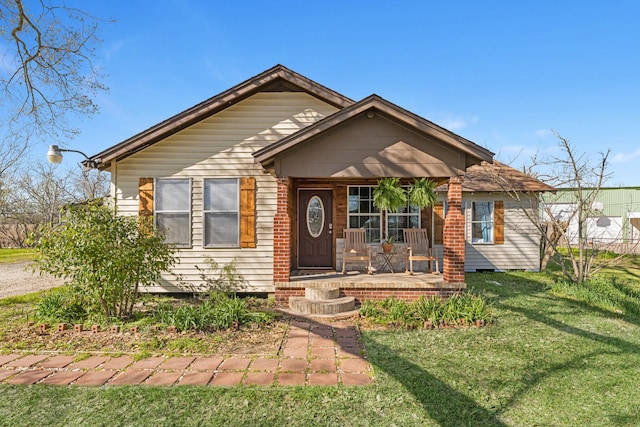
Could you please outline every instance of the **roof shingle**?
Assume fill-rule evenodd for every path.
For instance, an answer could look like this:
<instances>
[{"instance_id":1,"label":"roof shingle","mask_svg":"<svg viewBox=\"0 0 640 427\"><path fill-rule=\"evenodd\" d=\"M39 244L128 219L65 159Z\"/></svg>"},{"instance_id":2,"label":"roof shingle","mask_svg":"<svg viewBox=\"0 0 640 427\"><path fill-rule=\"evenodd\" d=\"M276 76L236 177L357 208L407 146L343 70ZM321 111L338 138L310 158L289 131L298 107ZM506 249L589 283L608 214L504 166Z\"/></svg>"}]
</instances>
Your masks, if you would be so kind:
<instances>
[{"instance_id":1,"label":"roof shingle","mask_svg":"<svg viewBox=\"0 0 640 427\"><path fill-rule=\"evenodd\" d=\"M480 164L471 166L467 169L464 179L462 187L463 192L497 192L510 191L533 192L552 192L557 189L539 180L534 177L509 166L498 161L494 160L492 164L484 161ZM448 187L444 184L436 188L436 192L446 192Z\"/></svg>"}]
</instances>

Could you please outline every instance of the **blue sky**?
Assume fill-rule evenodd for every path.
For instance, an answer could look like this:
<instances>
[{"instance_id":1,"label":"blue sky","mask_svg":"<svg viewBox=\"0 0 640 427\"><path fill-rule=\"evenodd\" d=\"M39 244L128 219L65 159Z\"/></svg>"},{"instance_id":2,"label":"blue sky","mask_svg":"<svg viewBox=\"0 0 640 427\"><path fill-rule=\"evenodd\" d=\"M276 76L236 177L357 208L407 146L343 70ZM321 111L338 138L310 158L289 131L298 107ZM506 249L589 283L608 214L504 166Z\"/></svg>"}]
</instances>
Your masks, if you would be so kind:
<instances>
[{"instance_id":1,"label":"blue sky","mask_svg":"<svg viewBox=\"0 0 640 427\"><path fill-rule=\"evenodd\" d=\"M589 1L336 1L309 2L293 1L176 1L148 0L96 2L66 1L98 16L116 21L101 24L103 44L97 51L97 63L108 75L109 93L98 97L99 115L79 122L81 135L66 145L94 154L279 63L357 101L374 93L495 152L497 159L517 166L528 162L533 152L553 153L558 144L552 129L570 140L578 151L596 154L611 148L609 186L639 186L640 143L640 1Z\"/></svg>"}]
</instances>

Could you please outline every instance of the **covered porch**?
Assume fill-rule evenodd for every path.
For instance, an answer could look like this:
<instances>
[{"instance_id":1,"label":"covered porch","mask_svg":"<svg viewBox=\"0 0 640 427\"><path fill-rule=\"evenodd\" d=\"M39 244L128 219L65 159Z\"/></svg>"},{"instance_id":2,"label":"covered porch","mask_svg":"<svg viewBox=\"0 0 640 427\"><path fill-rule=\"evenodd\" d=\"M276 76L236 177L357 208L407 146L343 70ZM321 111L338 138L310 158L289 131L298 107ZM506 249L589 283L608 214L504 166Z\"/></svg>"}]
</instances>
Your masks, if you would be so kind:
<instances>
[{"instance_id":1,"label":"covered porch","mask_svg":"<svg viewBox=\"0 0 640 427\"><path fill-rule=\"evenodd\" d=\"M462 213L462 184L467 166L493 160L491 152L374 95L254 153L255 160L277 180L277 195L274 225L273 279L277 301L286 304L289 297L302 295L307 287L339 287L341 295L364 299L383 299L390 296L411 300L422 295L437 295L445 297L464 288L464 241L465 225ZM448 187L443 235L442 274L418 274L411 276L403 273L353 274L344 275L296 276L296 272L306 269L336 271L342 261L338 258L343 230L351 228L371 229L370 225L357 222L351 204L367 202L366 197L353 189L374 186L382 177L397 177L407 183L424 176ZM424 228L431 232L431 209L423 209L407 228ZM314 230L308 226L312 204L322 213L322 222ZM367 235L371 245L380 245L374 233ZM384 213L379 213L379 221L385 221Z\"/></svg>"}]
</instances>

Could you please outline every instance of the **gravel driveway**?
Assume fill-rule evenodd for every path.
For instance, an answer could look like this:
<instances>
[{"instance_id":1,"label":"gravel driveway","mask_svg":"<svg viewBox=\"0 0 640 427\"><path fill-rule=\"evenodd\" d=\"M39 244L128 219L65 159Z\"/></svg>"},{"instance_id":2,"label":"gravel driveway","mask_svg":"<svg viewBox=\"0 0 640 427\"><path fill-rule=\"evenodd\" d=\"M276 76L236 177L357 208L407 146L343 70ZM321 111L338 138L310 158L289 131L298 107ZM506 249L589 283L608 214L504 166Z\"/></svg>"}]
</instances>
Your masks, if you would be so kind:
<instances>
[{"instance_id":1,"label":"gravel driveway","mask_svg":"<svg viewBox=\"0 0 640 427\"><path fill-rule=\"evenodd\" d=\"M54 278L50 276L42 275L42 276L37 273L33 273L27 267L31 263L27 262L21 262L19 263L4 263L0 264L0 298L30 293L59 286L63 284L63 280Z\"/></svg>"}]
</instances>

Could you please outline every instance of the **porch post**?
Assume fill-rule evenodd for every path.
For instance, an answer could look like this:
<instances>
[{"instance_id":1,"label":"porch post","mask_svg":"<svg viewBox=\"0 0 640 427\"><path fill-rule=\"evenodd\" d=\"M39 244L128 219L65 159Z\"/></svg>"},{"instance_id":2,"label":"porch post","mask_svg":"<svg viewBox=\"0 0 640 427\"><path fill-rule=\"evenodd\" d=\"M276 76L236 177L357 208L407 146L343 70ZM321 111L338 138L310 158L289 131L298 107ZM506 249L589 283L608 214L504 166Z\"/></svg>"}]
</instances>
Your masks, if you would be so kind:
<instances>
[{"instance_id":1,"label":"porch post","mask_svg":"<svg viewBox=\"0 0 640 427\"><path fill-rule=\"evenodd\" d=\"M446 283L451 284L464 283L465 247L465 219L461 212L462 196L462 187L463 177L458 176L449 178L447 201L447 211L444 223L443 250L443 278Z\"/></svg>"},{"instance_id":2,"label":"porch post","mask_svg":"<svg viewBox=\"0 0 640 427\"><path fill-rule=\"evenodd\" d=\"M289 282L290 276L291 258L290 254L291 232L291 226L288 210L289 178L277 178L277 200L276 213L274 217L274 237L273 260L273 277L274 283L284 283Z\"/></svg>"}]
</instances>

